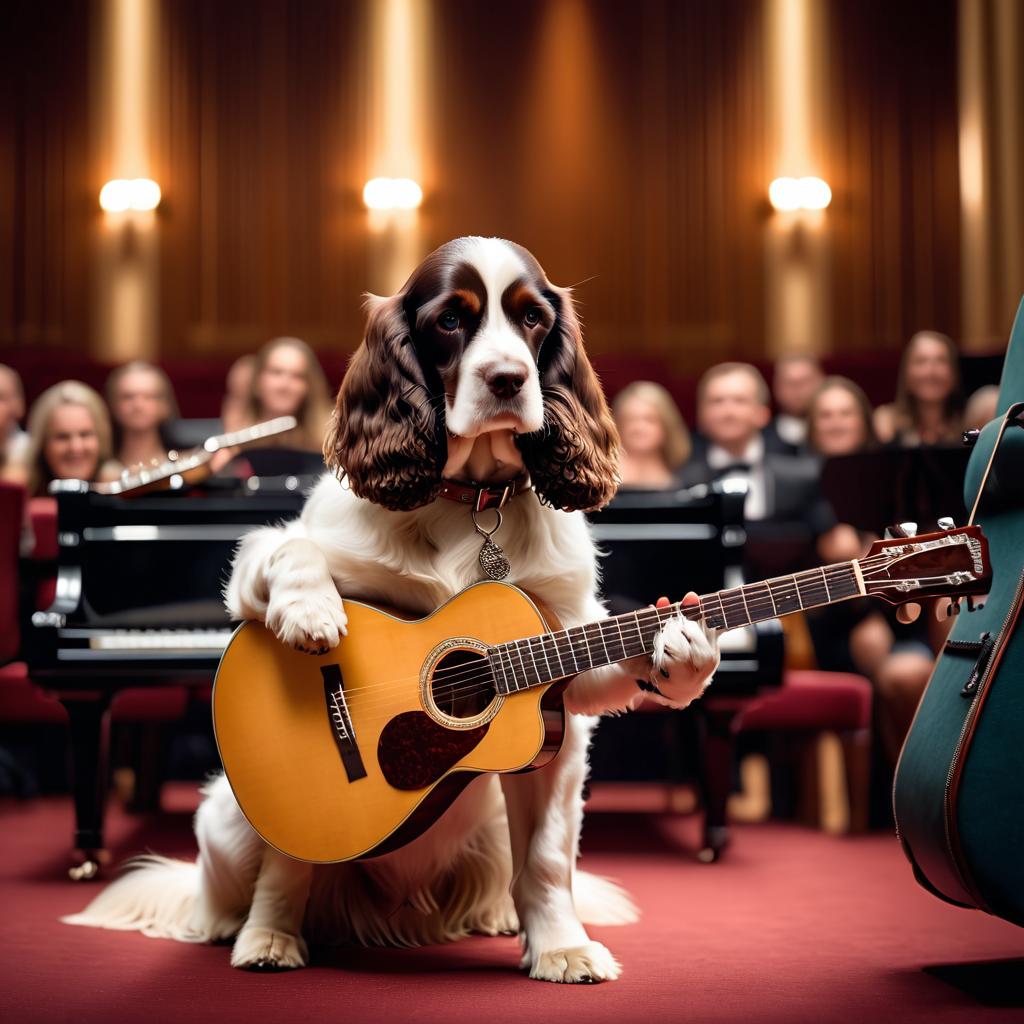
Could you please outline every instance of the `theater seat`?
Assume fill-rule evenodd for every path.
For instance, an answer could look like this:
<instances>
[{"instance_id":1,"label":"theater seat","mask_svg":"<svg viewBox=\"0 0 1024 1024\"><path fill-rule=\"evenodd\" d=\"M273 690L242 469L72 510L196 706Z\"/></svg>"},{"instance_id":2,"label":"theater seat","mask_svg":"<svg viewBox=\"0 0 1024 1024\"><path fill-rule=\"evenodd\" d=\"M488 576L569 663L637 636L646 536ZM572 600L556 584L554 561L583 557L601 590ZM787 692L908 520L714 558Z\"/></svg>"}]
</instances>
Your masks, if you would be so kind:
<instances>
[{"instance_id":1,"label":"theater seat","mask_svg":"<svg viewBox=\"0 0 1024 1024\"><path fill-rule=\"evenodd\" d=\"M869 751L872 710L872 688L868 679L855 674L805 669L784 672L782 687L742 701L731 720L732 735L744 733L786 734L800 754L800 812L803 819L833 831L862 832L867 828L869 791ZM821 795L836 787L828 785L839 773L845 792L844 807L836 807L836 798L823 800ZM711 697L709 704L713 709L723 702ZM835 737L831 746L822 738Z\"/></svg>"},{"instance_id":2,"label":"theater seat","mask_svg":"<svg viewBox=\"0 0 1024 1024\"><path fill-rule=\"evenodd\" d=\"M872 690L867 678L854 674L813 670L786 670L782 686L776 690L752 698L740 712L734 726L736 731L806 730L844 732L870 728Z\"/></svg>"}]
</instances>

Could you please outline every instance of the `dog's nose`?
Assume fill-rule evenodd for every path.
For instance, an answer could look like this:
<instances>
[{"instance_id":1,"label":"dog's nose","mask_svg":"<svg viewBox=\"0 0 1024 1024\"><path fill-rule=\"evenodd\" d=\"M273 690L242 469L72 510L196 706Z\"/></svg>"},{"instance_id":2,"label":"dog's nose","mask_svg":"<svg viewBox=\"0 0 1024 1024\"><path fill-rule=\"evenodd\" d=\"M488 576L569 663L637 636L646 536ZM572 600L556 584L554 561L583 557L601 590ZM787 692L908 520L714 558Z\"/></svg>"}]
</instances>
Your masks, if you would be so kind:
<instances>
[{"instance_id":1,"label":"dog's nose","mask_svg":"<svg viewBox=\"0 0 1024 1024\"><path fill-rule=\"evenodd\" d=\"M511 399L519 392L526 380L527 376L526 370L521 364L513 363L503 363L487 368L483 374L484 382L492 394L499 399Z\"/></svg>"}]
</instances>

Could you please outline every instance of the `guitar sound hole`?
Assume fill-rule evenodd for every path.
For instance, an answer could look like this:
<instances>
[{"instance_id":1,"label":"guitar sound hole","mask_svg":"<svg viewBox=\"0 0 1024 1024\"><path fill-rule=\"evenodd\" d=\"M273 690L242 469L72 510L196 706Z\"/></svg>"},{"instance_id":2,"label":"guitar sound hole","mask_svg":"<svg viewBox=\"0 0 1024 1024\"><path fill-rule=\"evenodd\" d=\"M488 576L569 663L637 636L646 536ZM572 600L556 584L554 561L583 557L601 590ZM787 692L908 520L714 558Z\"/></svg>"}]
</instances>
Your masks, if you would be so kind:
<instances>
[{"instance_id":1,"label":"guitar sound hole","mask_svg":"<svg viewBox=\"0 0 1024 1024\"><path fill-rule=\"evenodd\" d=\"M455 719L470 719L484 712L496 697L491 674L483 655L472 650L458 649L445 654L434 667L431 680L431 692L436 706L444 714Z\"/></svg>"}]
</instances>

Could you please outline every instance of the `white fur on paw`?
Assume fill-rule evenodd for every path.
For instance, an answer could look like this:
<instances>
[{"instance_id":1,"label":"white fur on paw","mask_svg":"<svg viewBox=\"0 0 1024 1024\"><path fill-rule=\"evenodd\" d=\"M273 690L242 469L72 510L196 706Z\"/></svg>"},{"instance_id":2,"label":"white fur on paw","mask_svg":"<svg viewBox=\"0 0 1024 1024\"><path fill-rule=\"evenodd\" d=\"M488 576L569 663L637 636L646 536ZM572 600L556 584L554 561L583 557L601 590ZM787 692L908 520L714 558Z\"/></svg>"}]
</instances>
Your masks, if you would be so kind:
<instances>
[{"instance_id":1,"label":"white fur on paw","mask_svg":"<svg viewBox=\"0 0 1024 1024\"><path fill-rule=\"evenodd\" d=\"M341 635L347 635L347 619L341 598L334 588L302 589L278 586L272 589L266 613L266 624L284 644L306 653L317 654L337 646Z\"/></svg>"},{"instance_id":2,"label":"white fur on paw","mask_svg":"<svg viewBox=\"0 0 1024 1024\"><path fill-rule=\"evenodd\" d=\"M701 695L708 685L720 659L717 642L717 631L699 622L695 622L677 614L665 622L654 643L652 681L674 703L684 705Z\"/></svg>"},{"instance_id":3,"label":"white fur on paw","mask_svg":"<svg viewBox=\"0 0 1024 1024\"><path fill-rule=\"evenodd\" d=\"M596 982L617 979L621 973L621 966L607 948L599 942L591 941L582 946L544 952L534 959L530 971L530 978L561 983L577 983Z\"/></svg>"},{"instance_id":4,"label":"white fur on paw","mask_svg":"<svg viewBox=\"0 0 1024 1024\"><path fill-rule=\"evenodd\" d=\"M259 970L279 970L300 968L306 966L308 959L308 949L304 938L262 927L245 926L236 938L232 952L231 963L232 967Z\"/></svg>"},{"instance_id":5,"label":"white fur on paw","mask_svg":"<svg viewBox=\"0 0 1024 1024\"><path fill-rule=\"evenodd\" d=\"M536 957L529 970L529 976L540 981L555 981L573 984L591 981L613 981L624 972L622 968L604 945L599 942L589 942L583 946L573 946L568 949L552 949Z\"/></svg>"}]
</instances>

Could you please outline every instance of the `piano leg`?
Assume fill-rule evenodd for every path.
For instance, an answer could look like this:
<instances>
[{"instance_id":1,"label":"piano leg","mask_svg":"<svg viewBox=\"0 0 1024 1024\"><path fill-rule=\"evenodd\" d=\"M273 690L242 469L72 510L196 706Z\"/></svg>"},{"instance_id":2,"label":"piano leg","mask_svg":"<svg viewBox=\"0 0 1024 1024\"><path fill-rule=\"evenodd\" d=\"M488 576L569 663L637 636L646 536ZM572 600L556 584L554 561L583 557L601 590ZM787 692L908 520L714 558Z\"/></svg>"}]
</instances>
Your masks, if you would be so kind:
<instances>
[{"instance_id":1,"label":"piano leg","mask_svg":"<svg viewBox=\"0 0 1024 1024\"><path fill-rule=\"evenodd\" d=\"M75 863L68 871L72 880L85 880L95 877L110 858L103 841L103 822L108 785L109 693L69 691L58 694L68 713L71 743L75 816L74 851Z\"/></svg>"},{"instance_id":2,"label":"piano leg","mask_svg":"<svg viewBox=\"0 0 1024 1024\"><path fill-rule=\"evenodd\" d=\"M727 804L733 785L735 745L731 726L738 710L732 708L720 709L704 707L702 711L701 789L705 815L704 833L698 859L704 864L718 861L730 840L727 822Z\"/></svg>"}]
</instances>

